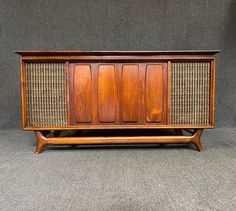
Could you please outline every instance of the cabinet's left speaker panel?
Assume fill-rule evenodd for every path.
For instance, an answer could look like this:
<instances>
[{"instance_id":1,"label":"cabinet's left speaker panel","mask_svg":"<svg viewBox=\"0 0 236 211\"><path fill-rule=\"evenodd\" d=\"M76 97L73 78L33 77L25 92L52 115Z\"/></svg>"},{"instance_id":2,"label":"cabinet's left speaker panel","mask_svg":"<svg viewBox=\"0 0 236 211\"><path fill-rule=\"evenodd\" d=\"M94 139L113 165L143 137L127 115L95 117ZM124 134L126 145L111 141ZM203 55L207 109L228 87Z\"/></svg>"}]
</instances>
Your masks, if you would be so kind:
<instances>
[{"instance_id":1,"label":"cabinet's left speaker panel","mask_svg":"<svg viewBox=\"0 0 236 211\"><path fill-rule=\"evenodd\" d=\"M25 65L25 83L26 111L27 127L63 126L67 126L67 83L66 68L65 63L53 62L26 62Z\"/></svg>"}]
</instances>

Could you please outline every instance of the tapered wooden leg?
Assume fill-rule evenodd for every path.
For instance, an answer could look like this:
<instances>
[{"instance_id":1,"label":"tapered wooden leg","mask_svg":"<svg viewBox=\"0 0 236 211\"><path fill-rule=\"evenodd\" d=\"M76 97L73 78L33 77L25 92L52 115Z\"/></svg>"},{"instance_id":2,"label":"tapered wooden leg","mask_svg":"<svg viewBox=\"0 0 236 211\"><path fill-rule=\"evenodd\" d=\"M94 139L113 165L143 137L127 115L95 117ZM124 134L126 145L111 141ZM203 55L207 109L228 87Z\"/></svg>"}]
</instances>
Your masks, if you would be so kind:
<instances>
[{"instance_id":1,"label":"tapered wooden leg","mask_svg":"<svg viewBox=\"0 0 236 211\"><path fill-rule=\"evenodd\" d=\"M202 135L203 129L198 129L194 131L195 133L192 139L192 142L195 146L197 150L197 151L201 152L203 149L200 139L201 135Z\"/></svg>"},{"instance_id":2,"label":"tapered wooden leg","mask_svg":"<svg viewBox=\"0 0 236 211\"><path fill-rule=\"evenodd\" d=\"M183 133L182 129L174 129L177 136L178 135L183 135Z\"/></svg>"},{"instance_id":3,"label":"tapered wooden leg","mask_svg":"<svg viewBox=\"0 0 236 211\"><path fill-rule=\"evenodd\" d=\"M42 132L38 131L34 131L35 133L36 139L37 137L37 143L38 141L36 148L35 153L38 154L42 151L43 147L47 144L47 140L46 139L43 135Z\"/></svg>"}]
</instances>

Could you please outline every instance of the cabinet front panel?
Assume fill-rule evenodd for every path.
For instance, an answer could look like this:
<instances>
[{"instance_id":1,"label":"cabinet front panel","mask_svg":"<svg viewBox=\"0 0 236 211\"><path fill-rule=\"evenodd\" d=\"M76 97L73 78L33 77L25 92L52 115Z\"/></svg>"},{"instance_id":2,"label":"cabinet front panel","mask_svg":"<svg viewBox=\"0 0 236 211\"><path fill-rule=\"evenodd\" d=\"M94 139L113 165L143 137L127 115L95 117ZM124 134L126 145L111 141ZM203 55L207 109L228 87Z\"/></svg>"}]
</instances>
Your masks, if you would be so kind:
<instances>
[{"instance_id":1,"label":"cabinet front panel","mask_svg":"<svg viewBox=\"0 0 236 211\"><path fill-rule=\"evenodd\" d=\"M78 127L89 128L105 128L111 127L118 128L131 127L135 128L156 127L179 127L194 128L198 127L205 128L213 127L214 123L214 110L213 106L214 98L214 73L215 69L214 60L205 60L173 60L168 62L140 62L136 63L132 62L89 62L65 63L57 61L50 62L26 61L22 62L22 80L23 114L24 120L23 125L25 129L40 128L74 128Z\"/></svg>"},{"instance_id":2,"label":"cabinet front panel","mask_svg":"<svg viewBox=\"0 0 236 211\"><path fill-rule=\"evenodd\" d=\"M146 111L146 121L149 122L155 123L162 122L163 120L163 107L164 103L163 94L163 68L162 64L157 64L159 65L147 65L146 71L145 84L145 99L146 107L145 105Z\"/></svg>"},{"instance_id":3,"label":"cabinet front panel","mask_svg":"<svg viewBox=\"0 0 236 211\"><path fill-rule=\"evenodd\" d=\"M137 65L132 65L128 64L130 65L123 65L122 69L121 78L121 107L121 111L122 121L125 122L131 123L131 122L135 123L139 121L140 111L140 84L140 79L139 66Z\"/></svg>"},{"instance_id":4,"label":"cabinet front panel","mask_svg":"<svg viewBox=\"0 0 236 211\"><path fill-rule=\"evenodd\" d=\"M90 65L75 65L74 70L73 88L74 108L74 114L75 122L82 123L90 123L92 120L92 80L91 69Z\"/></svg>"},{"instance_id":5,"label":"cabinet front panel","mask_svg":"<svg viewBox=\"0 0 236 211\"><path fill-rule=\"evenodd\" d=\"M98 76L98 118L99 122L104 123L110 123L115 122L116 118L117 102L117 81L115 69L114 65L99 65Z\"/></svg>"},{"instance_id":6,"label":"cabinet front panel","mask_svg":"<svg viewBox=\"0 0 236 211\"><path fill-rule=\"evenodd\" d=\"M144 126L150 124L166 124L166 107L167 96L164 92L167 85L167 76L167 67L166 63L143 63L139 64L135 63L115 63L111 64L107 63L101 64L96 63L82 64L76 63L78 64L71 64L69 70L70 78L69 82L71 88L70 92L71 114L71 124L74 125L86 124L95 125L142 125Z\"/></svg>"}]
</instances>

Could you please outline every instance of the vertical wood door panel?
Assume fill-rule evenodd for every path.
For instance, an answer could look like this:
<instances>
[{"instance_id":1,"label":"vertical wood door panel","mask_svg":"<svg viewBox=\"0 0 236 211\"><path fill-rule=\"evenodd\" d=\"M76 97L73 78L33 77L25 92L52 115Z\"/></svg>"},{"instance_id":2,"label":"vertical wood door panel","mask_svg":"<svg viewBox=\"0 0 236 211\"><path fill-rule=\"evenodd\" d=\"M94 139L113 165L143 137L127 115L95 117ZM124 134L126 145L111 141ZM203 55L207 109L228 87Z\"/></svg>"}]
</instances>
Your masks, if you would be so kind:
<instances>
[{"instance_id":1,"label":"vertical wood door panel","mask_svg":"<svg viewBox=\"0 0 236 211\"><path fill-rule=\"evenodd\" d=\"M166 63L111 63L82 63L78 63L70 66L70 96L72 100L71 109L71 123L76 125L83 124L90 124L95 125L100 124L112 124L117 125L136 124L134 125L162 124L166 124L166 101L167 81L166 72L167 68Z\"/></svg>"},{"instance_id":2,"label":"vertical wood door panel","mask_svg":"<svg viewBox=\"0 0 236 211\"><path fill-rule=\"evenodd\" d=\"M162 121L163 111L163 66L160 64L155 64L153 65L147 65L146 73L145 88L145 95L146 115L146 121L149 122L157 123Z\"/></svg>"},{"instance_id":3,"label":"vertical wood door panel","mask_svg":"<svg viewBox=\"0 0 236 211\"><path fill-rule=\"evenodd\" d=\"M123 65L121 77L121 106L122 118L123 122L127 122L134 123L139 121L140 103L140 85L139 70L138 65Z\"/></svg>"},{"instance_id":4,"label":"vertical wood door panel","mask_svg":"<svg viewBox=\"0 0 236 211\"><path fill-rule=\"evenodd\" d=\"M110 123L115 121L116 119L116 114L117 94L117 84L115 74L115 69L114 65L101 65L99 66L98 75L98 116L99 122Z\"/></svg>"},{"instance_id":5,"label":"vertical wood door panel","mask_svg":"<svg viewBox=\"0 0 236 211\"><path fill-rule=\"evenodd\" d=\"M73 88L74 108L75 122L82 123L88 123L92 121L92 81L91 70L90 65L75 65L74 71Z\"/></svg>"}]
</instances>

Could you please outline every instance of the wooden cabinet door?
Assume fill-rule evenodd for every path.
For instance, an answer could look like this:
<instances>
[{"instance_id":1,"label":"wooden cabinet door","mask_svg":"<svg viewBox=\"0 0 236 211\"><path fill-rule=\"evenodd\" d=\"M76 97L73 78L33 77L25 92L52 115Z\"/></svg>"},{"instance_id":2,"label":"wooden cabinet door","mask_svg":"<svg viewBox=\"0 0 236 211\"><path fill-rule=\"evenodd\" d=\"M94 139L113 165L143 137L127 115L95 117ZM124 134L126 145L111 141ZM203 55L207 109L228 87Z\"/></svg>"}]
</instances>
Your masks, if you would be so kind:
<instances>
[{"instance_id":1,"label":"wooden cabinet door","mask_svg":"<svg viewBox=\"0 0 236 211\"><path fill-rule=\"evenodd\" d=\"M167 63L128 63L120 64L116 63L112 64L98 64L94 63L88 64L78 64L70 64L69 72L70 80L70 107L71 125L83 124L102 125L102 124L119 125L139 125L143 126L153 124L166 124L167 100Z\"/></svg>"},{"instance_id":2,"label":"wooden cabinet door","mask_svg":"<svg viewBox=\"0 0 236 211\"><path fill-rule=\"evenodd\" d=\"M120 102L121 122L124 123L136 123L140 122L141 118L142 109L141 108L141 96L142 84L140 70L139 65L135 64L126 64L122 66L120 82L120 99L119 97Z\"/></svg>"},{"instance_id":3,"label":"wooden cabinet door","mask_svg":"<svg viewBox=\"0 0 236 211\"><path fill-rule=\"evenodd\" d=\"M115 65L109 64L105 64L103 65L99 65L98 67L97 80L95 78L97 85L97 93L93 93L95 98L97 97L97 118L99 123L114 123L117 119L118 99L117 75L115 69Z\"/></svg>"},{"instance_id":4,"label":"wooden cabinet door","mask_svg":"<svg viewBox=\"0 0 236 211\"><path fill-rule=\"evenodd\" d=\"M73 75L73 80L72 84L73 88L73 94L72 96L74 104L74 121L77 123L88 123L92 122L93 116L93 100L92 79L92 75L91 66L89 65L76 65L74 66Z\"/></svg>"},{"instance_id":5,"label":"wooden cabinet door","mask_svg":"<svg viewBox=\"0 0 236 211\"><path fill-rule=\"evenodd\" d=\"M161 64L150 64L146 66L145 75L145 112L146 122L151 123L159 123L163 121L165 117L162 115L165 114L165 104L164 106L165 101L165 97L164 88L165 84L164 77L164 72L163 65Z\"/></svg>"}]
</instances>

